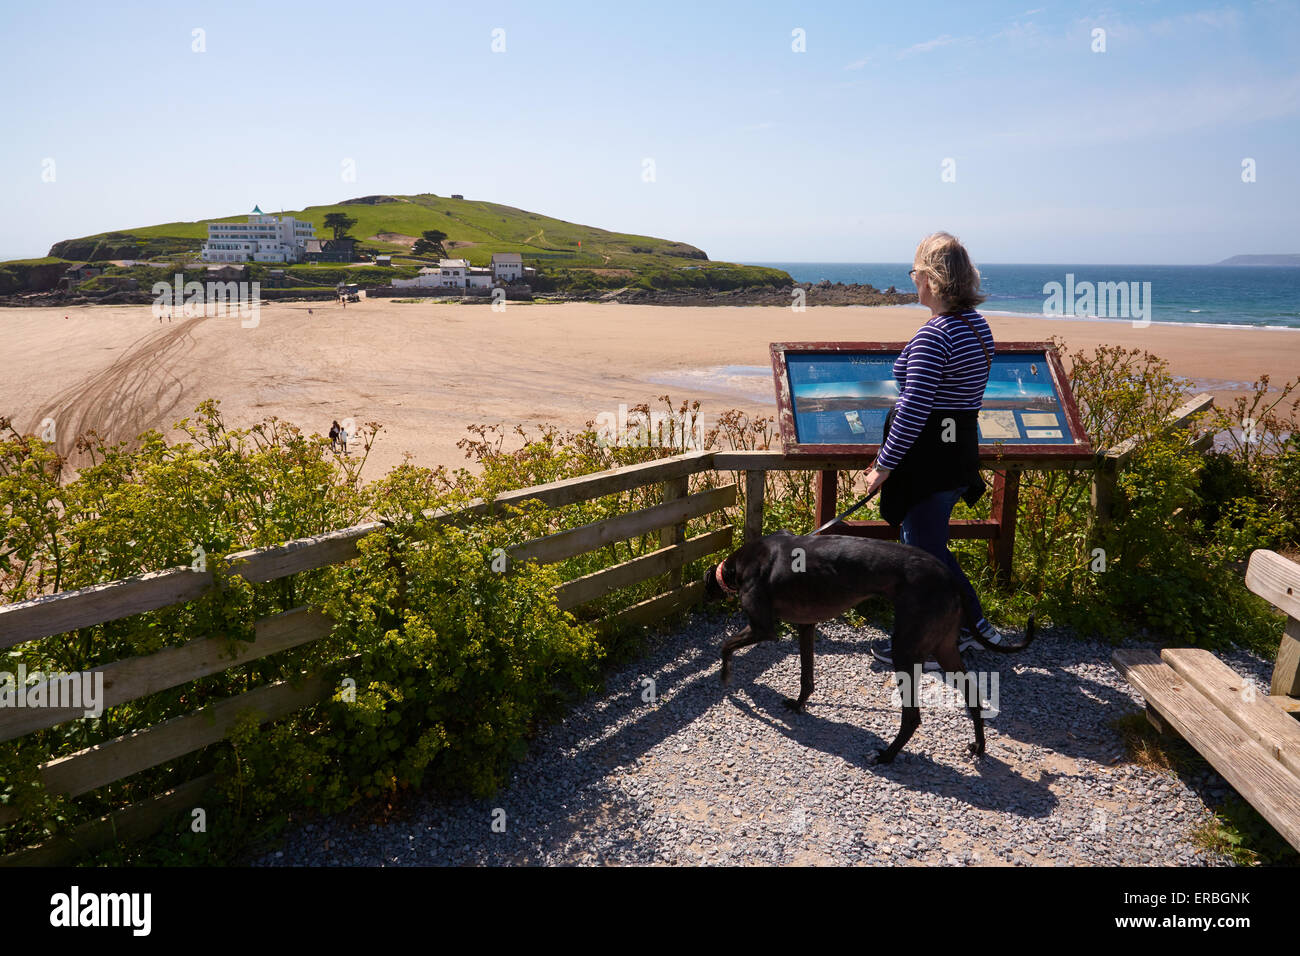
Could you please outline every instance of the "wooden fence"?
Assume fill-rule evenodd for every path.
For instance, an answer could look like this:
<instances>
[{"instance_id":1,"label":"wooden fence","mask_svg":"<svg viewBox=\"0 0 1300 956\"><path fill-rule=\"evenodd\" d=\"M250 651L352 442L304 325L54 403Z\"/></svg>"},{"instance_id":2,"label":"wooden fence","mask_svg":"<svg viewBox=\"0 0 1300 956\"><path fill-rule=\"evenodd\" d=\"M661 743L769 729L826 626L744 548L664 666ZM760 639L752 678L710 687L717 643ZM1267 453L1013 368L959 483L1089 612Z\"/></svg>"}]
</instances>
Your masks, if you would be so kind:
<instances>
[{"instance_id":1,"label":"wooden fence","mask_svg":"<svg viewBox=\"0 0 1300 956\"><path fill-rule=\"evenodd\" d=\"M731 548L733 535L730 525L687 537L687 522L712 515L737 503L736 483L689 492L690 476L714 468L713 452L697 452L504 493L490 502L474 501L461 508L421 515L432 524L493 518L507 506L535 500L552 509L656 484L662 489L659 504L522 542L507 550L512 563L553 563L601 549L612 543L658 532L661 548L557 586L558 607L569 611L626 587L664 576L664 591L605 618L600 625L608 631L651 623L700 601L702 582L682 583L682 568L690 562ZM191 712L44 762L38 772L47 791L76 798L223 740L241 715L254 710L263 724L330 697L336 689L317 674L267 684ZM147 655L120 660L93 669L103 677L103 707L110 708L329 636L334 623L322 613L303 605L256 621L254 641L239 644L233 655L226 635L209 635ZM214 587L213 572L179 567L0 607L0 649L102 623L195 600ZM49 865L119 842L146 837L178 812L193 807L216 780L208 774L81 825L67 834L1 858L0 864ZM250 582L266 582L352 560L361 540L384 529L383 522L370 522L321 535L226 556L229 569ZM0 743L83 717L81 707L0 708ZM19 819L12 807L0 807L0 829Z\"/></svg>"},{"instance_id":2,"label":"wooden fence","mask_svg":"<svg viewBox=\"0 0 1300 956\"><path fill-rule=\"evenodd\" d=\"M785 455L779 452L739 450L691 453L499 494L492 502L474 501L458 508L421 515L431 525L492 518L508 507L532 500L552 509L653 485L660 488L658 504L520 543L507 550L512 563L553 563L599 550L609 544L658 532L659 549L558 585L556 596L561 610L575 609L627 587L662 577L664 591L604 618L600 627L608 632L649 624L692 606L703 598L701 581L682 582L682 568L691 562L733 548L731 526L687 537L687 522L721 512L737 502L738 482L690 493L690 476L705 472L743 473L745 540L762 536L766 472L774 470L816 471L846 467L844 460ZM40 778L49 792L78 797L223 740L242 714L255 710L264 724L332 696L334 689L318 674L267 684L191 712L43 763ZM232 653L226 635L208 635L143 656L116 661L94 669L104 677L104 708L116 706L330 636L334 622L318 611L302 605L256 621L255 638ZM177 567L0 607L0 649L195 600L214 588L213 572ZM155 832L170 816L193 805L215 781L210 775L179 783L167 791L83 824L65 835L0 859L0 864L48 864ZM386 528L378 520L275 546L227 555L227 567L250 583L263 583L355 559L359 541ZM0 708L0 743L83 717L80 708ZM1123 446L1102 454L1094 498L1107 505L1106 488L1133 449ZM1171 428L1210 405L1210 396L1198 396L1170 417ZM18 820L13 808L0 806L0 830Z\"/></svg>"},{"instance_id":3,"label":"wooden fence","mask_svg":"<svg viewBox=\"0 0 1300 956\"><path fill-rule=\"evenodd\" d=\"M1134 436L1109 449L1098 453L1091 493L1091 501L1095 525L1099 528L1110 523L1112 516L1119 475L1141 444L1142 437ZM1213 395L1202 393L1188 400L1168 415L1163 428L1166 433L1189 427L1194 416L1209 410L1213 405ZM1203 452L1213 444L1214 432L1207 432L1191 441L1191 447L1199 452Z\"/></svg>"}]
</instances>

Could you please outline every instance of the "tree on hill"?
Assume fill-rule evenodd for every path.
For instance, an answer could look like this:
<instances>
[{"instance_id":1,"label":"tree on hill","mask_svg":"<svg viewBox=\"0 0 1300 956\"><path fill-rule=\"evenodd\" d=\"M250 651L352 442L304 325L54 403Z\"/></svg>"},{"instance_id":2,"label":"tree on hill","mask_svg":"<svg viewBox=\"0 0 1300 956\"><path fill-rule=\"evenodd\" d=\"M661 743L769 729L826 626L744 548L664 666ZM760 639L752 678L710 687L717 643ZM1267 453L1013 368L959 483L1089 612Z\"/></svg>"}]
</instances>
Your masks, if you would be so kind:
<instances>
[{"instance_id":1,"label":"tree on hill","mask_svg":"<svg viewBox=\"0 0 1300 956\"><path fill-rule=\"evenodd\" d=\"M324 228L332 230L336 240L346 237L348 230L357 223L357 220L349 217L343 213L330 213L325 217Z\"/></svg>"},{"instance_id":2,"label":"tree on hill","mask_svg":"<svg viewBox=\"0 0 1300 956\"><path fill-rule=\"evenodd\" d=\"M422 233L422 237L413 244L412 253L417 256L434 255L446 258L448 254L442 243L448 238L448 234L439 230L429 230Z\"/></svg>"}]
</instances>

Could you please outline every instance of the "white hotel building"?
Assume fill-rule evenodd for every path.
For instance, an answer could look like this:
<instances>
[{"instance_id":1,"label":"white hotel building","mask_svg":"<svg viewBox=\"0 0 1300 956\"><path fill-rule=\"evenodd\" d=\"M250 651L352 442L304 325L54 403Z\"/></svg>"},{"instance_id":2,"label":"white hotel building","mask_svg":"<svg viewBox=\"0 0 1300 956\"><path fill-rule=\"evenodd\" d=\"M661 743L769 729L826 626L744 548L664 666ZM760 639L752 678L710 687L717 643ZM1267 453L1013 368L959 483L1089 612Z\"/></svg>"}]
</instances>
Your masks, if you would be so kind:
<instances>
[{"instance_id":1,"label":"white hotel building","mask_svg":"<svg viewBox=\"0 0 1300 956\"><path fill-rule=\"evenodd\" d=\"M202 249L201 259L208 262L276 262L280 263L300 261L305 253L307 240L315 238L314 224L287 216L279 218L263 214L256 206L246 223L225 223L213 222L208 224L208 238Z\"/></svg>"}]
</instances>

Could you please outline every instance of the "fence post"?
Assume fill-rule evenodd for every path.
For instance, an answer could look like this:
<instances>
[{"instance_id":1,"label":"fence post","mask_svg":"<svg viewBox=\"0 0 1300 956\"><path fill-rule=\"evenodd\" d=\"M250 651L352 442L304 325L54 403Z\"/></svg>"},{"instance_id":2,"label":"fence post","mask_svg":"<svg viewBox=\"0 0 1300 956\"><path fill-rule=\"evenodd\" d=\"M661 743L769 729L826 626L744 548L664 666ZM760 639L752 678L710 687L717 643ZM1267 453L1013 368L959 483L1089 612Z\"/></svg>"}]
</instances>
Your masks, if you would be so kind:
<instances>
[{"instance_id":1,"label":"fence post","mask_svg":"<svg viewBox=\"0 0 1300 956\"><path fill-rule=\"evenodd\" d=\"M1094 531L1100 530L1110 523L1113 512L1114 499L1117 486L1118 472L1115 459L1110 457L1107 452L1099 455L1091 487L1090 497Z\"/></svg>"},{"instance_id":2,"label":"fence post","mask_svg":"<svg viewBox=\"0 0 1300 956\"><path fill-rule=\"evenodd\" d=\"M1109 449L1098 452L1094 479L1091 492L1091 501L1094 530L1104 528L1112 519L1119 472L1141 444L1141 436L1132 436ZM1214 403L1213 396L1208 393L1201 393L1185 402L1169 414L1159 430L1163 433L1187 426L1193 416L1209 409ZM1212 444L1213 434L1205 434L1190 442L1192 448L1202 453Z\"/></svg>"},{"instance_id":3,"label":"fence post","mask_svg":"<svg viewBox=\"0 0 1300 956\"><path fill-rule=\"evenodd\" d=\"M678 478L664 480L662 500L665 503L686 497L689 491L689 475L684 475ZM668 526L660 530L660 547L666 547L678 544L685 540L686 523ZM668 580L670 588L679 588L683 580L683 568L679 566L668 573Z\"/></svg>"},{"instance_id":4,"label":"fence post","mask_svg":"<svg viewBox=\"0 0 1300 956\"><path fill-rule=\"evenodd\" d=\"M759 470L750 470L745 473L745 499L744 543L758 540L762 536L765 495L766 472Z\"/></svg>"}]
</instances>

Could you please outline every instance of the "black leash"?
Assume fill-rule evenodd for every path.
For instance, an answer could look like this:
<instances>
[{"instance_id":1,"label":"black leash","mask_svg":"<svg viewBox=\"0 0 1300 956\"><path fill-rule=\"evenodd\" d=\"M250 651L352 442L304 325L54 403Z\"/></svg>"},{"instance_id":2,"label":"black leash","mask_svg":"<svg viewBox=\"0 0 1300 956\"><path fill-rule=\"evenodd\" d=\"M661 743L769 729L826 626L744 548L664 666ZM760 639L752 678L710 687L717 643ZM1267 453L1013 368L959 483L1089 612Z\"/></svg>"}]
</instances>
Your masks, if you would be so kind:
<instances>
[{"instance_id":1,"label":"black leash","mask_svg":"<svg viewBox=\"0 0 1300 956\"><path fill-rule=\"evenodd\" d=\"M870 501L882 489L879 487L864 497L848 509L815 530L810 534L815 536L830 527L838 523Z\"/></svg>"}]
</instances>

